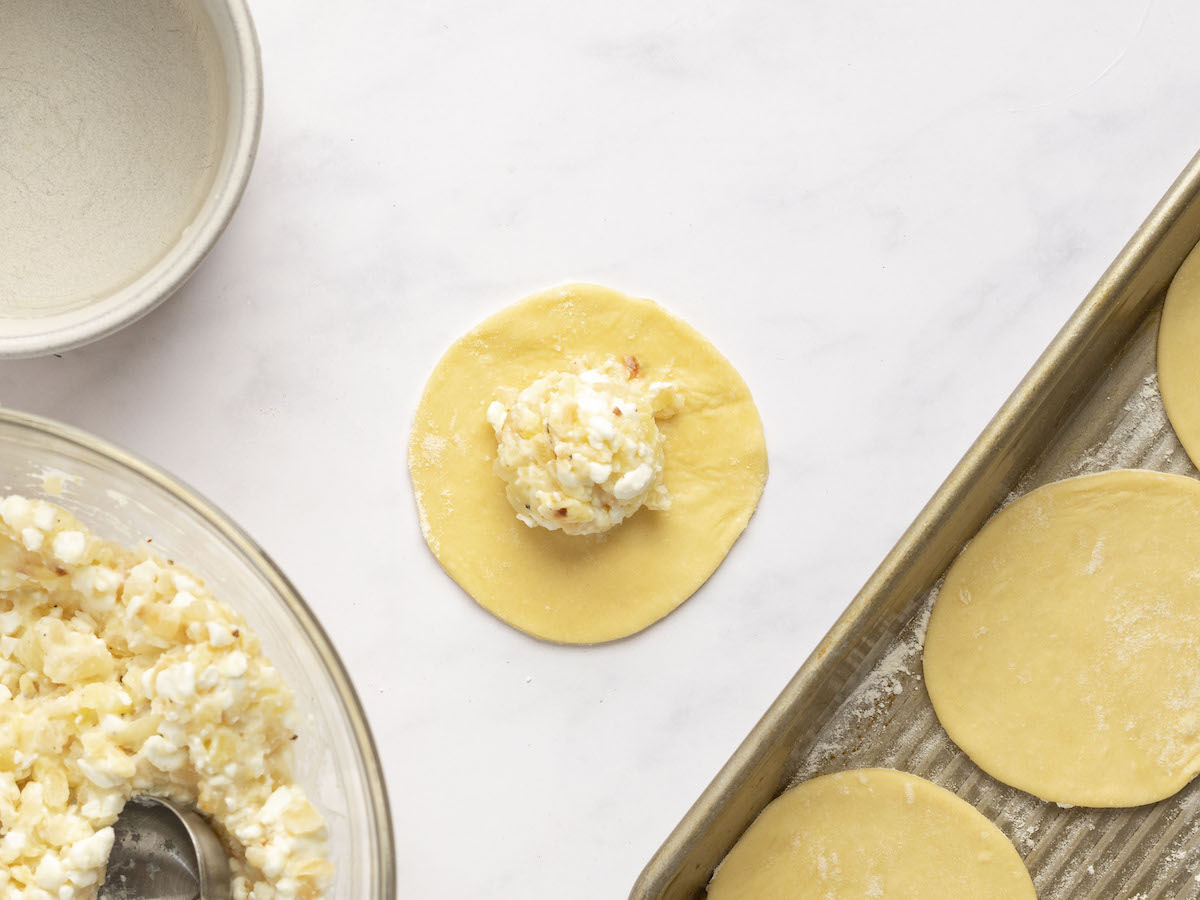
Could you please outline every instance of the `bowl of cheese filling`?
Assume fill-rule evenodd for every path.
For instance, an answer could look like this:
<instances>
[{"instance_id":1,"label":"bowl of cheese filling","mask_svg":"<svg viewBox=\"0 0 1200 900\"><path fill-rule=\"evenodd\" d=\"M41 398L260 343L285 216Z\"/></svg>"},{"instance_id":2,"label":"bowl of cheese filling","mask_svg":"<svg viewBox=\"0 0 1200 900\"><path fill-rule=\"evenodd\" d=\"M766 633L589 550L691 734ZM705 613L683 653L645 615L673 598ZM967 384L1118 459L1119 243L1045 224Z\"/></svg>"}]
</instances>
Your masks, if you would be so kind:
<instances>
[{"instance_id":1,"label":"bowl of cheese filling","mask_svg":"<svg viewBox=\"0 0 1200 900\"><path fill-rule=\"evenodd\" d=\"M200 496L156 468L87 434L38 417L0 410L0 816L0 896L17 900L89 900L101 895L116 817L134 796L160 796L196 808L212 825L230 854L236 900L392 900L395 896L394 846L384 779L365 715L342 663L314 615L282 573L248 536Z\"/></svg>"}]
</instances>

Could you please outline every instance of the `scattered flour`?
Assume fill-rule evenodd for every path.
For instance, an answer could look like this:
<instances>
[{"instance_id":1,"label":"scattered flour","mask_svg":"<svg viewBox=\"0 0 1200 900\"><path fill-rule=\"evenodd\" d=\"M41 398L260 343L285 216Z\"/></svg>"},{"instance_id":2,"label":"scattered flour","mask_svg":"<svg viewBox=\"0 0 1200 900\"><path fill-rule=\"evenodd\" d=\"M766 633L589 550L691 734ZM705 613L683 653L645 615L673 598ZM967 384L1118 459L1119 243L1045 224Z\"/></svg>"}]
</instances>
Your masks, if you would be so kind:
<instances>
[{"instance_id":1,"label":"scattered flour","mask_svg":"<svg viewBox=\"0 0 1200 900\"><path fill-rule=\"evenodd\" d=\"M1174 434L1169 424L1158 386L1157 372L1146 375L1136 394L1124 404L1123 411L1127 414L1118 421L1112 434L1105 440L1091 447L1073 467L1074 474L1087 474L1115 468L1123 468L1135 465L1146 452L1147 446L1166 438L1175 441Z\"/></svg>"},{"instance_id":2,"label":"scattered flour","mask_svg":"<svg viewBox=\"0 0 1200 900\"><path fill-rule=\"evenodd\" d=\"M436 464L439 460L441 454L448 445L447 439L435 433L432 432L422 437L420 443L421 449L426 458L425 461L428 464Z\"/></svg>"},{"instance_id":3,"label":"scattered flour","mask_svg":"<svg viewBox=\"0 0 1200 900\"><path fill-rule=\"evenodd\" d=\"M903 694L906 680L921 681L920 657L936 593L936 588L924 600L912 619L891 644L849 697L845 699L821 733L801 765L793 785L824 771L830 759L843 757L846 746L854 743L853 735L885 711L888 705Z\"/></svg>"}]
</instances>

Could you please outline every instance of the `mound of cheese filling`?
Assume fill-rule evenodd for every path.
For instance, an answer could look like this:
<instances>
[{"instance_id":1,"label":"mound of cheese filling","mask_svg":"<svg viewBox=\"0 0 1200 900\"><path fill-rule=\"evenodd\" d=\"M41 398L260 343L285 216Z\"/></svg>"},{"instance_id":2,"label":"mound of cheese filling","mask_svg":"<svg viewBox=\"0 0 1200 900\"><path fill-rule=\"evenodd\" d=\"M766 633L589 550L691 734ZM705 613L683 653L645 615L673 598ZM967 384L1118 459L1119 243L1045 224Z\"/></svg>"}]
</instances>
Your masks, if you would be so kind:
<instances>
[{"instance_id":1,"label":"mound of cheese filling","mask_svg":"<svg viewBox=\"0 0 1200 900\"><path fill-rule=\"evenodd\" d=\"M237 900L319 899L331 880L325 821L291 777L290 761L295 732L292 694L240 617L182 568L98 539L56 506L11 495L0 503L0 897L12 900L87 900L97 895L114 839L112 825L126 802L138 793L163 796L196 806L214 825L230 851Z\"/></svg>"},{"instance_id":2,"label":"mound of cheese filling","mask_svg":"<svg viewBox=\"0 0 1200 900\"><path fill-rule=\"evenodd\" d=\"M610 357L592 368L580 363L576 371L546 373L520 392L509 389L489 405L486 415L499 443L494 469L506 484L506 495L522 523L575 535L598 534L612 528L644 506L650 509L669 509L671 498L663 479L664 440L655 420L669 418L681 408L683 400L670 382L648 382L641 374L637 360L631 356L622 362Z\"/></svg>"}]
</instances>

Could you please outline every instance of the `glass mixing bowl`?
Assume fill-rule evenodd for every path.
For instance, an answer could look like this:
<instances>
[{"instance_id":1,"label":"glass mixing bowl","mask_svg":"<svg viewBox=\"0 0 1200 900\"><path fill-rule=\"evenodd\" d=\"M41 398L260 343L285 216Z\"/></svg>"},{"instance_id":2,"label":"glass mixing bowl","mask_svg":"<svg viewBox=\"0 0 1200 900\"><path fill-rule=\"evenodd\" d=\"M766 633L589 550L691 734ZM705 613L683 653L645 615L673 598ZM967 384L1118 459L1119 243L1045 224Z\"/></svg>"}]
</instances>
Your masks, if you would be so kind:
<instances>
[{"instance_id":1,"label":"glass mixing bowl","mask_svg":"<svg viewBox=\"0 0 1200 900\"><path fill-rule=\"evenodd\" d=\"M270 558L235 524L187 486L139 458L82 431L31 415L0 409L0 495L15 493L61 505L102 537L131 547L152 538L155 551L203 577L217 597L240 612L260 638L266 653L293 689L303 726L295 746L295 776L327 818L332 856L337 872L328 900L393 900L396 896L394 842L382 769L363 710L342 661L310 609Z\"/></svg>"}]
</instances>

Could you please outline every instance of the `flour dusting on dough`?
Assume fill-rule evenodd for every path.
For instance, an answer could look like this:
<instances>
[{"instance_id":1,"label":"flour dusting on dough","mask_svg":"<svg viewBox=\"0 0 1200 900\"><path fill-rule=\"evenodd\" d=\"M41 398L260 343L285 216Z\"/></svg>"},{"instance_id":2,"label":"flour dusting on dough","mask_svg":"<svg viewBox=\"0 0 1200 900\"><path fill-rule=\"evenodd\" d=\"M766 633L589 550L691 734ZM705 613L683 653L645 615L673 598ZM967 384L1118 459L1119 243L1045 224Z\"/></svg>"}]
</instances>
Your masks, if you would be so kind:
<instances>
[{"instance_id":1,"label":"flour dusting on dough","mask_svg":"<svg viewBox=\"0 0 1200 900\"><path fill-rule=\"evenodd\" d=\"M440 459L442 453L448 445L447 439L436 433L432 432L421 437L420 446L422 451L425 456L425 462L429 464L436 464Z\"/></svg>"},{"instance_id":2,"label":"flour dusting on dough","mask_svg":"<svg viewBox=\"0 0 1200 900\"><path fill-rule=\"evenodd\" d=\"M418 512L419 524L424 538L430 547L436 552L439 546L438 540L430 525L429 519L425 509L422 492L414 488L414 496Z\"/></svg>"},{"instance_id":3,"label":"flour dusting on dough","mask_svg":"<svg viewBox=\"0 0 1200 900\"><path fill-rule=\"evenodd\" d=\"M774 799L740 837L709 884L707 896L715 900L739 898L795 896L799 884L805 896L875 898L891 896L991 898L995 900L1036 900L1035 888L1016 850L979 811L936 785L910 774L879 768L844 771L809 780Z\"/></svg>"}]
</instances>

